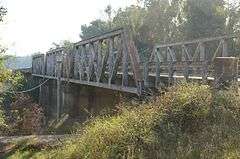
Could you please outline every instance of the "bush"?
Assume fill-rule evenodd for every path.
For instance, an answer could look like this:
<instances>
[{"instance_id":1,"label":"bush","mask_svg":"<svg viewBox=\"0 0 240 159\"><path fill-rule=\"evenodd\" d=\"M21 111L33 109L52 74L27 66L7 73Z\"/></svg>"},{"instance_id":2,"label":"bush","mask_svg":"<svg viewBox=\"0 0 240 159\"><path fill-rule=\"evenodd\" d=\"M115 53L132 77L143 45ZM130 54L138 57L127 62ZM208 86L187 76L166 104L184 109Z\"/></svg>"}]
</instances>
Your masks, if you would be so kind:
<instances>
[{"instance_id":1,"label":"bush","mask_svg":"<svg viewBox=\"0 0 240 159\"><path fill-rule=\"evenodd\" d=\"M34 158L79 158L83 159L86 158L90 159L123 158L132 159L139 158L139 159L162 158L235 158L239 157L240 151L240 120L239 116L240 98L234 90L227 90L213 93L209 86L194 84L184 84L170 88L168 92L150 103L140 105L138 108L133 108L130 110L125 110L120 114L116 116L96 119L81 130L81 135L65 142L60 148L53 150L45 150L35 154Z\"/></svg>"},{"instance_id":2,"label":"bush","mask_svg":"<svg viewBox=\"0 0 240 159\"><path fill-rule=\"evenodd\" d=\"M8 124L11 128L11 129L9 133L12 134L28 135L37 134L41 133L44 125L44 119L45 121L44 113L42 107L35 103L31 97L30 96L21 94L21 95L16 96L14 101L11 105L11 114L9 117L9 124Z\"/></svg>"},{"instance_id":3,"label":"bush","mask_svg":"<svg viewBox=\"0 0 240 159\"><path fill-rule=\"evenodd\" d=\"M23 80L23 76L21 73L17 72L12 72L12 71L7 69L3 66L3 62L1 58L0 60L0 135L8 135L10 129L11 129L7 123L7 117L5 113L6 111L7 113L6 107L7 109L7 104L5 103L9 103L11 101L12 97L12 93L9 92L13 92L21 88Z\"/></svg>"},{"instance_id":4,"label":"bush","mask_svg":"<svg viewBox=\"0 0 240 159\"><path fill-rule=\"evenodd\" d=\"M6 123L5 114L4 116L4 111L0 109L0 135L4 135L6 133L8 129L8 125Z\"/></svg>"}]
</instances>

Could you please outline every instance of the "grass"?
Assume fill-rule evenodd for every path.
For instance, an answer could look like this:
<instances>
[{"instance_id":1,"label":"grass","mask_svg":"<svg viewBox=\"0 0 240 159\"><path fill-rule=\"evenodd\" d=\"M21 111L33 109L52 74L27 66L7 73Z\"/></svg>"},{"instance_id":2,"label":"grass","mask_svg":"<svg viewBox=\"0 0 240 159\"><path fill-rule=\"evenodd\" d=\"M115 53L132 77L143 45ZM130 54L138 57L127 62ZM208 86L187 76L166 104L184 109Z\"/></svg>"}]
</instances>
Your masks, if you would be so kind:
<instances>
[{"instance_id":1,"label":"grass","mask_svg":"<svg viewBox=\"0 0 240 159\"><path fill-rule=\"evenodd\" d=\"M48 158L69 159L73 159L77 158L84 159L110 159L114 158L119 159L123 158L130 159L141 159L156 158L170 159L174 158L183 159L208 158L240 158L240 95L233 89L213 92L209 86L196 84L183 84L170 88L168 92L155 100L145 104L142 104L134 108L128 109L130 107L125 104L121 113L112 117L97 118L84 127L79 129L81 136L73 139L69 139L56 149L45 149L31 154L31 158L42 159ZM32 152L25 151L18 151L8 158L22 158Z\"/></svg>"}]
</instances>

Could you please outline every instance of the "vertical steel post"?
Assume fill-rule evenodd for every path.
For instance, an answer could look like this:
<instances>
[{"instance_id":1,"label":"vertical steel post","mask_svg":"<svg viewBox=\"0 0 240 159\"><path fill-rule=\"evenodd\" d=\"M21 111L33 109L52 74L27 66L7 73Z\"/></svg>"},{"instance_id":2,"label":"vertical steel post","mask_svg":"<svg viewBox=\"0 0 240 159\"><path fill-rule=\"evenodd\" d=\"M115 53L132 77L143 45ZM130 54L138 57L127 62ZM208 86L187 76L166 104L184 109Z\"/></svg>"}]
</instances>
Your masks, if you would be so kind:
<instances>
[{"instance_id":1,"label":"vertical steel post","mask_svg":"<svg viewBox=\"0 0 240 159\"><path fill-rule=\"evenodd\" d=\"M42 86L40 86L39 89L39 105L43 104L42 103L41 100L42 102Z\"/></svg>"},{"instance_id":2,"label":"vertical steel post","mask_svg":"<svg viewBox=\"0 0 240 159\"><path fill-rule=\"evenodd\" d=\"M62 55L60 54L56 57L57 63L57 69L56 67L57 71L57 111L56 109L57 113L56 111L57 120L61 119L60 118L60 114L61 100L60 98L61 94L61 80L62 64Z\"/></svg>"}]
</instances>

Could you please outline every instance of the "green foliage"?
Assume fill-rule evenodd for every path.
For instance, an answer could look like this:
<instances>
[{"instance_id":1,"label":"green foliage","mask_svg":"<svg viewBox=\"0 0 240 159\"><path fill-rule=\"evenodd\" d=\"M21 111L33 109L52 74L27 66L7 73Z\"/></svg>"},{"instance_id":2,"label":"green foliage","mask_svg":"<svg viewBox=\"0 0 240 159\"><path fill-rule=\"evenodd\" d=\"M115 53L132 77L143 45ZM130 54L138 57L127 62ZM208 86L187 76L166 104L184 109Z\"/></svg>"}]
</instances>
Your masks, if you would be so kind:
<instances>
[{"instance_id":1,"label":"green foliage","mask_svg":"<svg viewBox=\"0 0 240 159\"><path fill-rule=\"evenodd\" d=\"M5 110L3 108L4 105L3 102L11 99L13 94L9 92L12 92L17 90L22 87L23 77L20 73L14 73L10 70L6 69L2 64L3 62L4 61L0 62L0 134L3 134L7 132L8 130L8 126L6 122Z\"/></svg>"},{"instance_id":2,"label":"green foliage","mask_svg":"<svg viewBox=\"0 0 240 159\"><path fill-rule=\"evenodd\" d=\"M215 36L239 32L239 5L236 3L229 4L224 0L170 0L140 0L143 5L139 4L138 6L132 6L117 10L112 19L111 17L113 12L110 6L107 7L106 12L110 17L108 21L98 20L91 22L89 26L83 25L81 29L81 36L83 39L103 33L116 27L124 27L128 29L133 36L139 50L146 47L150 47L155 43L164 43L182 40L183 39L189 39Z\"/></svg>"},{"instance_id":3,"label":"green foliage","mask_svg":"<svg viewBox=\"0 0 240 159\"><path fill-rule=\"evenodd\" d=\"M0 110L0 134L1 134L7 130L8 126L6 124L6 120L5 115L3 110Z\"/></svg>"},{"instance_id":4,"label":"green foliage","mask_svg":"<svg viewBox=\"0 0 240 159\"><path fill-rule=\"evenodd\" d=\"M11 70L5 68L4 64L4 60L5 60L10 57L4 55L5 51L5 48L2 48L0 45L0 134L4 134L8 129L9 128L6 122L5 110L3 108L3 102L7 100L12 98L12 93L10 92L13 92L21 88L23 82L23 78L22 74L18 72L14 72ZM0 22L1 20L1 11L1 7L0 10Z\"/></svg>"},{"instance_id":5,"label":"green foliage","mask_svg":"<svg viewBox=\"0 0 240 159\"><path fill-rule=\"evenodd\" d=\"M141 48L145 49L144 48L148 47L149 43L148 37L147 33L145 29L147 29L144 22L145 22L146 14L147 13L145 9L137 6L131 6L124 9L120 9L117 11L115 16L114 16L112 24L114 28L125 27L123 28L127 29L133 38L137 47L141 49ZM146 36L145 34L146 32Z\"/></svg>"},{"instance_id":6,"label":"green foliage","mask_svg":"<svg viewBox=\"0 0 240 159\"><path fill-rule=\"evenodd\" d=\"M80 37L83 39L102 34L114 28L124 27L129 31L139 51L141 59L144 60L149 56L153 46L157 43L167 43L198 38L208 37L239 33L240 28L239 25L239 4L235 3L228 4L226 0L170 0L140 0L139 5L135 6L133 5L125 8L121 8L114 12L110 6L107 7L105 11L109 18L105 21L100 19L92 21L89 25L82 25ZM239 41L231 41L229 49L231 53L236 53L238 49L238 46L234 47Z\"/></svg>"},{"instance_id":7,"label":"green foliage","mask_svg":"<svg viewBox=\"0 0 240 159\"><path fill-rule=\"evenodd\" d=\"M90 159L109 158L126 158L130 159L137 158L200 158L239 158L240 148L239 144L240 140L240 97L236 90L229 90L213 92L209 86L196 84L182 84L171 88L162 96L149 103L143 104L135 108L123 110L120 114L113 117L98 118L91 122L85 127L79 130L80 136L67 140L60 148L52 150L44 150L36 153L32 158L86 158ZM17 152L15 157L22 153Z\"/></svg>"},{"instance_id":8,"label":"green foliage","mask_svg":"<svg viewBox=\"0 0 240 159\"><path fill-rule=\"evenodd\" d=\"M203 37L215 36L220 35L225 33L226 16L227 14L225 6L225 2L222 0L206 0L202 1L196 0L187 0L184 10L186 15L186 23L185 28L186 36L191 39Z\"/></svg>"},{"instance_id":9,"label":"green foliage","mask_svg":"<svg viewBox=\"0 0 240 159\"><path fill-rule=\"evenodd\" d=\"M116 14L113 20L114 26L117 27L124 27L128 29L133 35L137 35L138 33L138 32L143 25L144 23L144 19L146 15L145 9L142 8L137 6L131 6L124 9L119 9Z\"/></svg>"},{"instance_id":10,"label":"green foliage","mask_svg":"<svg viewBox=\"0 0 240 159\"><path fill-rule=\"evenodd\" d=\"M110 30L108 23L99 19L98 20L92 21L89 26L85 25L82 25L81 28L81 32L80 36L82 39L86 39L91 37L94 36L104 34L102 33L106 32Z\"/></svg>"}]
</instances>

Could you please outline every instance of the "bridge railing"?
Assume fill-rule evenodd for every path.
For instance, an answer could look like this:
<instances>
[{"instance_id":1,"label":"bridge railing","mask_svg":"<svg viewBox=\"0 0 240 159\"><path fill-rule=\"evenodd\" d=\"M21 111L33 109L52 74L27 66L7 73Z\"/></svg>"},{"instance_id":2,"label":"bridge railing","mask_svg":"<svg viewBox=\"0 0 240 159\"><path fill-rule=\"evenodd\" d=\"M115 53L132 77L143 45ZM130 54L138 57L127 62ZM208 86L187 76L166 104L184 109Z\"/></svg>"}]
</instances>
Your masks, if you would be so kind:
<instances>
[{"instance_id":1,"label":"bridge railing","mask_svg":"<svg viewBox=\"0 0 240 159\"><path fill-rule=\"evenodd\" d=\"M240 40L239 36L224 36L213 38L200 39L196 40L162 45L155 45L149 61L140 62L139 54L133 42L124 29L120 28L102 35L93 37L76 43L71 47L67 48L58 48L50 51L45 55L39 55L33 56L33 63L32 70L33 74L56 79L58 75L57 58L61 57L61 70L60 74L62 80L70 82L98 87L126 92L141 94L143 89L148 86L158 88L167 81L161 81L162 77L168 80L169 85L173 84L176 78L184 78L188 81L194 78L202 80L205 84L208 80L213 80L213 60L217 57L222 57L232 56L232 53L240 52L239 44Z\"/></svg>"},{"instance_id":2,"label":"bridge railing","mask_svg":"<svg viewBox=\"0 0 240 159\"><path fill-rule=\"evenodd\" d=\"M35 74L45 74L45 69L44 66L45 68L45 63L44 59L45 61L44 57L45 58L44 54L40 54L38 55L34 55L32 58L32 73Z\"/></svg>"},{"instance_id":3,"label":"bridge railing","mask_svg":"<svg viewBox=\"0 0 240 159\"><path fill-rule=\"evenodd\" d=\"M238 78L240 78L240 58L238 61L238 69L237 67L238 71Z\"/></svg>"},{"instance_id":4,"label":"bridge railing","mask_svg":"<svg viewBox=\"0 0 240 159\"><path fill-rule=\"evenodd\" d=\"M188 81L191 77L197 77L205 82L209 79L213 79L213 62L216 57L223 57L234 56L233 52L240 52L239 47L234 47L232 46L238 44L240 40L238 36L220 36L222 37L209 38L183 42L169 44L159 45L155 45L155 46L152 52L150 60L145 64L144 71L144 77L145 85L149 85L149 76L153 75L156 76L155 81L155 87L158 88L161 83L161 76L165 76L168 77L168 84L172 84L174 81L174 76L183 77ZM235 49L238 48L238 50Z\"/></svg>"},{"instance_id":5,"label":"bridge railing","mask_svg":"<svg viewBox=\"0 0 240 159\"><path fill-rule=\"evenodd\" d=\"M41 56L41 58L33 58L33 74L35 74L52 77L57 77L57 57L61 55L62 61L61 78L67 81L93 86L101 87L105 88L110 89L141 94L142 86L142 78L139 63L139 56L136 48L133 42L128 35L124 29L120 28L102 35L93 37L76 43L70 48L60 48L48 51L44 59L44 55ZM39 61L44 62L44 67L38 68Z\"/></svg>"}]
</instances>

